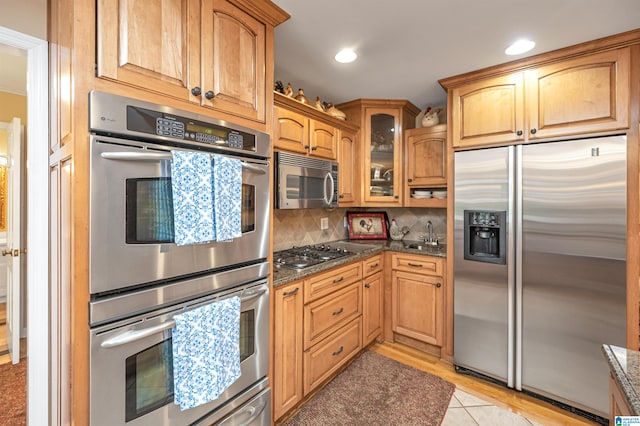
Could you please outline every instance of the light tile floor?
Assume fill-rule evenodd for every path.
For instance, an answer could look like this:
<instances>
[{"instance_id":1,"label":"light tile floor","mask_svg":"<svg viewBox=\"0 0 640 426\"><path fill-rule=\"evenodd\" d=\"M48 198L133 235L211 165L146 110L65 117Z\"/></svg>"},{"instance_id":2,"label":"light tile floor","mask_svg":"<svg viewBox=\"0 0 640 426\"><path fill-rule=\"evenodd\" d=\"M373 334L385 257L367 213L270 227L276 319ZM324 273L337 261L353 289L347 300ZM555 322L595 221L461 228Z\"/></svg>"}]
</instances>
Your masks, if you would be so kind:
<instances>
[{"instance_id":1,"label":"light tile floor","mask_svg":"<svg viewBox=\"0 0 640 426\"><path fill-rule=\"evenodd\" d=\"M456 388L441 426L542 426L541 424L505 409L496 406L475 396L460 390Z\"/></svg>"}]
</instances>

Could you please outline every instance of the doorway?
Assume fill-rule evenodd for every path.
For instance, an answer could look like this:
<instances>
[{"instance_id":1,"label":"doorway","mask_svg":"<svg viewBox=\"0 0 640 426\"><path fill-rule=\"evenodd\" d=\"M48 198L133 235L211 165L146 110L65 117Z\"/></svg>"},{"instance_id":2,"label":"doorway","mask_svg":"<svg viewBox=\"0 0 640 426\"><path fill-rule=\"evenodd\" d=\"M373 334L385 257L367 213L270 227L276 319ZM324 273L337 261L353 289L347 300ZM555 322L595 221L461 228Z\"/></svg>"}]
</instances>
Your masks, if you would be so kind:
<instances>
[{"instance_id":1,"label":"doorway","mask_svg":"<svg viewBox=\"0 0 640 426\"><path fill-rule=\"evenodd\" d=\"M49 356L57 353L57 348L51 346L50 341L57 341L56 336L49 336L50 313L49 296L50 290L49 267L49 215L42 212L49 212L48 148L49 144L48 101L48 46L46 41L0 26L0 45L17 50L26 57L27 116L25 122L26 144L25 151L28 157L27 177L24 183L29 190L24 203L27 235L26 244L16 249L29 248L26 254L26 289L25 294L30 296L26 304L26 323L28 327L27 364L27 416L30 424L50 424L50 407L58 405L54 397L50 398L50 375ZM2 72L7 68L8 63L3 61Z\"/></svg>"}]
</instances>

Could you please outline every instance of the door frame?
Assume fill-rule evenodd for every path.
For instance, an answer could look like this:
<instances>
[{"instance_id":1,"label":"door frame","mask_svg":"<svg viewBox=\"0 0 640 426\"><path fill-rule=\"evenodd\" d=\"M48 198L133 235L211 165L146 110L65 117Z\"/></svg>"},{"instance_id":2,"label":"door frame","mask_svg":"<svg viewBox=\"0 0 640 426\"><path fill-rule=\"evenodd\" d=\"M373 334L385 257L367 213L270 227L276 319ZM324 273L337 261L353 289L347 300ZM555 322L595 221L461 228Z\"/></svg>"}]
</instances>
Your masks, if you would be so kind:
<instances>
[{"instance_id":1,"label":"door frame","mask_svg":"<svg viewBox=\"0 0 640 426\"><path fill-rule=\"evenodd\" d=\"M50 346L49 325L50 312L49 305L50 283L49 276L49 216L41 213L49 211L49 176L48 157L49 149L48 96L48 45L47 41L0 26L0 43L27 51L27 121L26 125L27 139L27 177L24 187L28 188L27 199L27 293L28 297L27 310L28 337L27 354L27 416L30 425L49 424L50 406L56 406L56 401L50 401L49 376L50 378L49 355L51 349L59 350ZM57 341L52 335L51 342Z\"/></svg>"}]
</instances>

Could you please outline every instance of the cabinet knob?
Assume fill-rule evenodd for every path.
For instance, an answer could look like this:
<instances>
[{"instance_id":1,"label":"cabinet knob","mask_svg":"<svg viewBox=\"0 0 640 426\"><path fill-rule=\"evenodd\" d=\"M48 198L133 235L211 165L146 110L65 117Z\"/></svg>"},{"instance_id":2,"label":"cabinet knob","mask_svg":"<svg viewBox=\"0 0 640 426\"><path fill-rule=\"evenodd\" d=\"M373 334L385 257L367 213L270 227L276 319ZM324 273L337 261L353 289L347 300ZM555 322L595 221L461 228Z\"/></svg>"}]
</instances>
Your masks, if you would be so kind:
<instances>
[{"instance_id":1,"label":"cabinet knob","mask_svg":"<svg viewBox=\"0 0 640 426\"><path fill-rule=\"evenodd\" d=\"M399 199L399 195L395 195L394 198L395 199Z\"/></svg>"},{"instance_id":2,"label":"cabinet knob","mask_svg":"<svg viewBox=\"0 0 640 426\"><path fill-rule=\"evenodd\" d=\"M307 150L310 148L310 145L304 145L304 149Z\"/></svg>"},{"instance_id":3,"label":"cabinet knob","mask_svg":"<svg viewBox=\"0 0 640 426\"><path fill-rule=\"evenodd\" d=\"M215 96L214 92L210 90L205 93L205 98L209 100L213 99Z\"/></svg>"},{"instance_id":4,"label":"cabinet knob","mask_svg":"<svg viewBox=\"0 0 640 426\"><path fill-rule=\"evenodd\" d=\"M409 178L408 181L410 183L414 180L411 178Z\"/></svg>"},{"instance_id":5,"label":"cabinet knob","mask_svg":"<svg viewBox=\"0 0 640 426\"><path fill-rule=\"evenodd\" d=\"M441 283L437 283L436 286L437 288L441 288L442 286L442 284Z\"/></svg>"},{"instance_id":6,"label":"cabinet knob","mask_svg":"<svg viewBox=\"0 0 640 426\"><path fill-rule=\"evenodd\" d=\"M366 288L370 288L371 287L369 283L368 283L363 286Z\"/></svg>"},{"instance_id":7,"label":"cabinet knob","mask_svg":"<svg viewBox=\"0 0 640 426\"><path fill-rule=\"evenodd\" d=\"M341 198L344 198L344 196L345 195L341 194L340 193L339 198L343 199Z\"/></svg>"},{"instance_id":8,"label":"cabinet knob","mask_svg":"<svg viewBox=\"0 0 640 426\"><path fill-rule=\"evenodd\" d=\"M196 96L200 96L202 92L201 93L201 88L196 86L197 87L193 87L191 90L192 95L198 97Z\"/></svg>"},{"instance_id":9,"label":"cabinet knob","mask_svg":"<svg viewBox=\"0 0 640 426\"><path fill-rule=\"evenodd\" d=\"M311 147L312 152L313 151L316 151L318 147L316 146L315 146Z\"/></svg>"},{"instance_id":10,"label":"cabinet knob","mask_svg":"<svg viewBox=\"0 0 640 426\"><path fill-rule=\"evenodd\" d=\"M522 130L519 130L516 132L517 136L522 136L523 132Z\"/></svg>"},{"instance_id":11,"label":"cabinet knob","mask_svg":"<svg viewBox=\"0 0 640 426\"><path fill-rule=\"evenodd\" d=\"M533 128L530 130L531 134L535 134L537 131L537 129L535 128Z\"/></svg>"}]
</instances>

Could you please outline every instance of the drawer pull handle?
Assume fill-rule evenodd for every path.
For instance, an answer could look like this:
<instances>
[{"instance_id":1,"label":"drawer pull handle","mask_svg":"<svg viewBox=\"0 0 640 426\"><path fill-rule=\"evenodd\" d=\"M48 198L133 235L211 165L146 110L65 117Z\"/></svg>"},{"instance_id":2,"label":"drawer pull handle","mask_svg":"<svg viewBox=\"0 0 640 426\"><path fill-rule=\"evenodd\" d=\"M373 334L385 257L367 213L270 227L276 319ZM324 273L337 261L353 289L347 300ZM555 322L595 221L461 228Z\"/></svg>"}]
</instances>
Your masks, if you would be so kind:
<instances>
[{"instance_id":1,"label":"drawer pull handle","mask_svg":"<svg viewBox=\"0 0 640 426\"><path fill-rule=\"evenodd\" d=\"M338 283L344 280L344 277L341 276L340 278L336 279L333 280L333 283Z\"/></svg>"},{"instance_id":2,"label":"drawer pull handle","mask_svg":"<svg viewBox=\"0 0 640 426\"><path fill-rule=\"evenodd\" d=\"M344 348L343 346L339 346L341 347L336 351L331 354L334 356L336 356L343 352Z\"/></svg>"},{"instance_id":3,"label":"drawer pull handle","mask_svg":"<svg viewBox=\"0 0 640 426\"><path fill-rule=\"evenodd\" d=\"M368 283L364 285L365 288L369 288L372 286Z\"/></svg>"},{"instance_id":4,"label":"drawer pull handle","mask_svg":"<svg viewBox=\"0 0 640 426\"><path fill-rule=\"evenodd\" d=\"M408 263L408 266L415 267L423 267L423 265L421 264Z\"/></svg>"},{"instance_id":5,"label":"drawer pull handle","mask_svg":"<svg viewBox=\"0 0 640 426\"><path fill-rule=\"evenodd\" d=\"M372 265L370 265L370 269L373 269L379 266L379 265L380 264L376 263Z\"/></svg>"},{"instance_id":6,"label":"drawer pull handle","mask_svg":"<svg viewBox=\"0 0 640 426\"><path fill-rule=\"evenodd\" d=\"M335 316L341 314L344 310L344 308L342 307L336 311L335 311L331 314Z\"/></svg>"},{"instance_id":7,"label":"drawer pull handle","mask_svg":"<svg viewBox=\"0 0 640 426\"><path fill-rule=\"evenodd\" d=\"M283 296L287 297L286 296L294 295L298 293L299 289L297 286L295 289L287 292L285 292L284 291Z\"/></svg>"},{"instance_id":8,"label":"drawer pull handle","mask_svg":"<svg viewBox=\"0 0 640 426\"><path fill-rule=\"evenodd\" d=\"M441 288L442 286L442 284L441 283L437 283L436 286L437 288Z\"/></svg>"}]
</instances>

